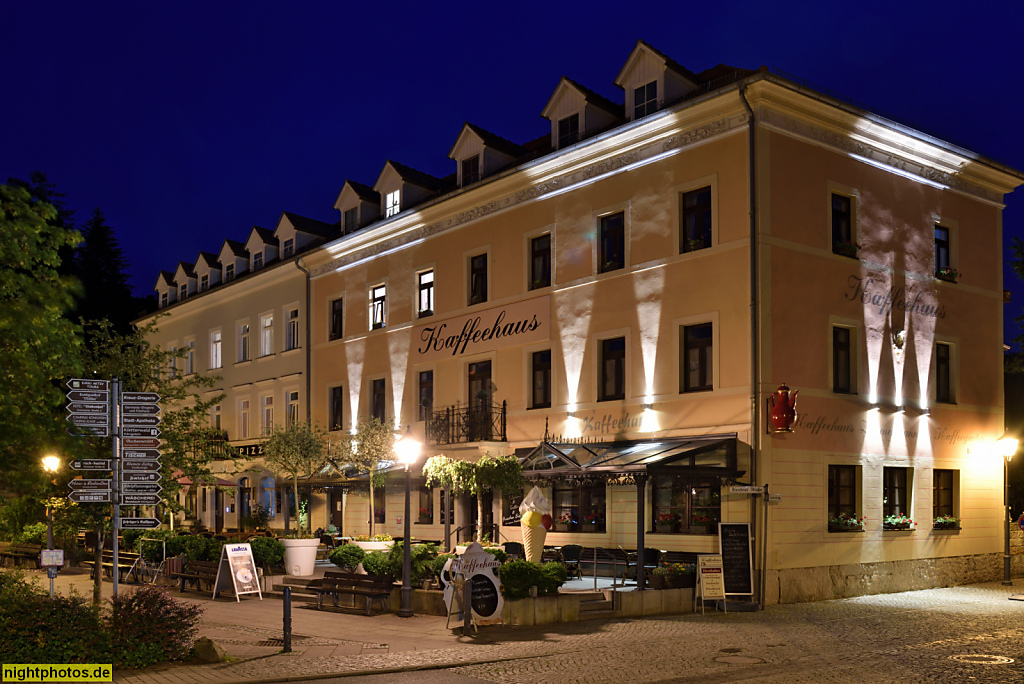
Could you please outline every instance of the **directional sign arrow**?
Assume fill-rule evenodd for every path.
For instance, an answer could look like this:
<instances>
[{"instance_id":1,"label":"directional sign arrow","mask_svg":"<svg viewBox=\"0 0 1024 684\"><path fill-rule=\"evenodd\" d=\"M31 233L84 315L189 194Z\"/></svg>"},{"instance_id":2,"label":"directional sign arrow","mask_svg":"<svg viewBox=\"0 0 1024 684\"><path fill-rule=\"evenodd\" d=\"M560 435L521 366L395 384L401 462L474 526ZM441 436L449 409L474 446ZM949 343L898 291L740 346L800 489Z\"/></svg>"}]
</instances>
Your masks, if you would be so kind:
<instances>
[{"instance_id":1,"label":"directional sign arrow","mask_svg":"<svg viewBox=\"0 0 1024 684\"><path fill-rule=\"evenodd\" d=\"M106 414L109 409L108 404L103 402L73 402L67 405L67 410L74 414Z\"/></svg>"},{"instance_id":2,"label":"directional sign arrow","mask_svg":"<svg viewBox=\"0 0 1024 684\"><path fill-rule=\"evenodd\" d=\"M119 519L119 529L150 529L159 527L160 521L153 518L123 518L125 517Z\"/></svg>"},{"instance_id":3,"label":"directional sign arrow","mask_svg":"<svg viewBox=\"0 0 1024 684\"><path fill-rule=\"evenodd\" d=\"M161 433L160 429L156 428L136 426L124 426L122 429L122 436L127 437L139 437L143 436L154 437L158 437Z\"/></svg>"},{"instance_id":4,"label":"directional sign arrow","mask_svg":"<svg viewBox=\"0 0 1024 684\"><path fill-rule=\"evenodd\" d=\"M130 460L122 462L122 468L124 472L155 472L159 471L160 467L159 461L151 460Z\"/></svg>"},{"instance_id":5,"label":"directional sign arrow","mask_svg":"<svg viewBox=\"0 0 1024 684\"><path fill-rule=\"evenodd\" d=\"M74 491L69 494L68 498L73 501L79 503L110 503L111 499L111 492L92 492Z\"/></svg>"},{"instance_id":6,"label":"directional sign arrow","mask_svg":"<svg viewBox=\"0 0 1024 684\"><path fill-rule=\"evenodd\" d=\"M80 426L86 426L105 427L109 426L109 416L105 414L81 414L73 413L66 416L66 420Z\"/></svg>"},{"instance_id":7,"label":"directional sign arrow","mask_svg":"<svg viewBox=\"0 0 1024 684\"><path fill-rule=\"evenodd\" d=\"M157 494L133 494L123 493L120 498L120 505L124 506L137 505L156 505L160 503L161 497Z\"/></svg>"},{"instance_id":8,"label":"directional sign arrow","mask_svg":"<svg viewBox=\"0 0 1024 684\"><path fill-rule=\"evenodd\" d=\"M109 437L109 426L81 426L76 424L75 426L66 428L66 432L70 435L75 436L79 436L90 435L100 437Z\"/></svg>"},{"instance_id":9,"label":"directional sign arrow","mask_svg":"<svg viewBox=\"0 0 1024 684\"><path fill-rule=\"evenodd\" d=\"M121 482L130 484L135 483L154 483L158 482L162 479L162 475L158 472L128 472L124 473L121 473Z\"/></svg>"},{"instance_id":10,"label":"directional sign arrow","mask_svg":"<svg viewBox=\"0 0 1024 684\"><path fill-rule=\"evenodd\" d=\"M122 418L122 425L127 426L155 426L161 424L161 419L157 416L131 415L124 415Z\"/></svg>"},{"instance_id":11,"label":"directional sign arrow","mask_svg":"<svg viewBox=\"0 0 1024 684\"><path fill-rule=\"evenodd\" d=\"M125 437L122 442L125 449L148 448L155 448L160 446L161 440L154 437Z\"/></svg>"},{"instance_id":12,"label":"directional sign arrow","mask_svg":"<svg viewBox=\"0 0 1024 684\"><path fill-rule=\"evenodd\" d=\"M81 459L79 460L74 460L69 463L69 467L73 470L80 471L100 471L112 469L112 459Z\"/></svg>"},{"instance_id":13,"label":"directional sign arrow","mask_svg":"<svg viewBox=\"0 0 1024 684\"><path fill-rule=\"evenodd\" d=\"M109 393L106 391L82 390L73 390L66 393L66 397L71 401L98 402L103 402L105 403L109 401Z\"/></svg>"},{"instance_id":14,"label":"directional sign arrow","mask_svg":"<svg viewBox=\"0 0 1024 684\"><path fill-rule=\"evenodd\" d=\"M156 483L144 482L122 482L121 487L122 493L127 494L131 493L138 494L156 494L162 491L162 486Z\"/></svg>"},{"instance_id":15,"label":"directional sign arrow","mask_svg":"<svg viewBox=\"0 0 1024 684\"><path fill-rule=\"evenodd\" d=\"M69 379L66 384L67 387L71 389L98 390L107 390L109 386L109 381L105 380L79 379Z\"/></svg>"},{"instance_id":16,"label":"directional sign arrow","mask_svg":"<svg viewBox=\"0 0 1024 684\"><path fill-rule=\"evenodd\" d=\"M123 406L122 411L125 416L134 415L158 415L161 411L161 407L157 404L127 404Z\"/></svg>"},{"instance_id":17,"label":"directional sign arrow","mask_svg":"<svg viewBox=\"0 0 1024 684\"><path fill-rule=\"evenodd\" d=\"M123 392L121 396L122 402L126 404L131 403L155 403L159 401L161 397L159 394L152 392Z\"/></svg>"},{"instance_id":18,"label":"directional sign arrow","mask_svg":"<svg viewBox=\"0 0 1024 684\"><path fill-rule=\"evenodd\" d=\"M112 479L73 479L68 482L69 488L76 490L99 491L111 490Z\"/></svg>"},{"instance_id":19,"label":"directional sign arrow","mask_svg":"<svg viewBox=\"0 0 1024 684\"><path fill-rule=\"evenodd\" d=\"M158 459L161 455L161 451L158 449L125 449L122 453L122 458L126 460L151 459Z\"/></svg>"}]
</instances>

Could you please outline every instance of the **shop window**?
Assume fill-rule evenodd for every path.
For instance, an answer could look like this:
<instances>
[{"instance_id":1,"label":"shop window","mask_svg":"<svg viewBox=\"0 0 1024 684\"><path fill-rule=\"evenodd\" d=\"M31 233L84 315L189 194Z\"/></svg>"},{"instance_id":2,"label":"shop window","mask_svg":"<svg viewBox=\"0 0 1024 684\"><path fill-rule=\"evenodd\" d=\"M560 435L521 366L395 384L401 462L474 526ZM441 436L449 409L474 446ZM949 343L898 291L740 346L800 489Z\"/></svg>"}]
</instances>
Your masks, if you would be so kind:
<instances>
[{"instance_id":1,"label":"shop window","mask_svg":"<svg viewBox=\"0 0 1024 684\"><path fill-rule=\"evenodd\" d=\"M942 516L955 517L956 513L955 499L958 471L945 469L934 469L933 474L933 519Z\"/></svg>"},{"instance_id":2,"label":"shop window","mask_svg":"<svg viewBox=\"0 0 1024 684\"><path fill-rule=\"evenodd\" d=\"M426 421L431 417L433 409L433 370L419 372L419 420Z\"/></svg>"},{"instance_id":3,"label":"shop window","mask_svg":"<svg viewBox=\"0 0 1024 684\"><path fill-rule=\"evenodd\" d=\"M530 408L550 408L551 404L551 350L541 350L533 353L531 357L532 375L532 398Z\"/></svg>"},{"instance_id":4,"label":"shop window","mask_svg":"<svg viewBox=\"0 0 1024 684\"><path fill-rule=\"evenodd\" d=\"M446 510L447 512L449 526L455 524L455 517L454 513L456 494L450 494L452 507L449 509L446 503L446 498L444 489L441 489L440 496L440 508L439 523L444 524Z\"/></svg>"},{"instance_id":5,"label":"shop window","mask_svg":"<svg viewBox=\"0 0 1024 684\"><path fill-rule=\"evenodd\" d=\"M343 386L330 387L330 430L334 431L343 429L343 424L344 416L343 412L344 404Z\"/></svg>"},{"instance_id":6,"label":"shop window","mask_svg":"<svg viewBox=\"0 0 1024 684\"><path fill-rule=\"evenodd\" d=\"M708 391L713 389L713 327L711 323L706 323L692 326L682 326L682 351L683 357L680 370L682 375L680 392Z\"/></svg>"},{"instance_id":7,"label":"shop window","mask_svg":"<svg viewBox=\"0 0 1024 684\"><path fill-rule=\"evenodd\" d=\"M681 212L680 253L684 253L696 251L710 247L712 238L712 201L711 186L681 194Z\"/></svg>"},{"instance_id":8,"label":"shop window","mask_svg":"<svg viewBox=\"0 0 1024 684\"><path fill-rule=\"evenodd\" d=\"M185 499L185 510L187 518L195 518L197 514L197 494L193 486L187 493Z\"/></svg>"},{"instance_id":9,"label":"shop window","mask_svg":"<svg viewBox=\"0 0 1024 684\"><path fill-rule=\"evenodd\" d=\"M911 478L907 467L883 467L883 515L886 519L891 516L910 516L911 512L910 501L910 491L909 487Z\"/></svg>"},{"instance_id":10,"label":"shop window","mask_svg":"<svg viewBox=\"0 0 1024 684\"><path fill-rule=\"evenodd\" d=\"M601 355L601 369L599 381L599 401L620 400L625 398L625 337L619 337L600 341Z\"/></svg>"},{"instance_id":11,"label":"shop window","mask_svg":"<svg viewBox=\"0 0 1024 684\"><path fill-rule=\"evenodd\" d=\"M837 519L842 517L857 518L857 467L850 465L829 465L828 478L828 515L830 519Z\"/></svg>"},{"instance_id":12,"label":"shop window","mask_svg":"<svg viewBox=\"0 0 1024 684\"><path fill-rule=\"evenodd\" d=\"M434 516L433 497L433 489L422 484L418 489L418 516L415 521L421 524L432 524Z\"/></svg>"},{"instance_id":13,"label":"shop window","mask_svg":"<svg viewBox=\"0 0 1024 684\"><path fill-rule=\"evenodd\" d=\"M558 483L553 487L553 519L557 531L586 532L600 533L606 531L606 485L603 482L591 485L572 485L568 483Z\"/></svg>"},{"instance_id":14,"label":"shop window","mask_svg":"<svg viewBox=\"0 0 1024 684\"><path fill-rule=\"evenodd\" d=\"M720 485L714 480L698 480L676 476L654 476L652 480L652 518L655 533L717 534L721 515L721 502Z\"/></svg>"},{"instance_id":15,"label":"shop window","mask_svg":"<svg viewBox=\"0 0 1024 684\"><path fill-rule=\"evenodd\" d=\"M276 508L275 499L276 487L275 480L272 476L261 479L261 507L267 512L270 517L274 517Z\"/></svg>"},{"instance_id":16,"label":"shop window","mask_svg":"<svg viewBox=\"0 0 1024 684\"><path fill-rule=\"evenodd\" d=\"M604 273L625 268L625 255L624 212L619 212L608 216L601 217L599 221L599 228L600 248L598 273Z\"/></svg>"},{"instance_id":17,"label":"shop window","mask_svg":"<svg viewBox=\"0 0 1024 684\"><path fill-rule=\"evenodd\" d=\"M551 286L551 238L550 233L530 239L531 260L530 273L530 290Z\"/></svg>"}]
</instances>

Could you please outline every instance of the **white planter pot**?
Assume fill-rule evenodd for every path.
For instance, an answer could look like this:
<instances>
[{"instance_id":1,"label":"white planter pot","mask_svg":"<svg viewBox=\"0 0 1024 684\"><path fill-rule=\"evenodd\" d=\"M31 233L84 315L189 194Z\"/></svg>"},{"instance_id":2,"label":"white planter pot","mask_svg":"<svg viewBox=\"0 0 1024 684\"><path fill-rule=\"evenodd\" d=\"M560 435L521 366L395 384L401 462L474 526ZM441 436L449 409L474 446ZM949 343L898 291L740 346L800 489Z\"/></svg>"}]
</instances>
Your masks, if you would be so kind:
<instances>
[{"instance_id":1,"label":"white planter pot","mask_svg":"<svg viewBox=\"0 0 1024 684\"><path fill-rule=\"evenodd\" d=\"M284 560L287 574L291 576L308 576L313 575L317 552L320 543L319 539L280 539L285 548L285 555Z\"/></svg>"},{"instance_id":2,"label":"white planter pot","mask_svg":"<svg viewBox=\"0 0 1024 684\"><path fill-rule=\"evenodd\" d=\"M368 552L373 551L389 551L394 544L394 541L352 541L350 543L359 547Z\"/></svg>"}]
</instances>

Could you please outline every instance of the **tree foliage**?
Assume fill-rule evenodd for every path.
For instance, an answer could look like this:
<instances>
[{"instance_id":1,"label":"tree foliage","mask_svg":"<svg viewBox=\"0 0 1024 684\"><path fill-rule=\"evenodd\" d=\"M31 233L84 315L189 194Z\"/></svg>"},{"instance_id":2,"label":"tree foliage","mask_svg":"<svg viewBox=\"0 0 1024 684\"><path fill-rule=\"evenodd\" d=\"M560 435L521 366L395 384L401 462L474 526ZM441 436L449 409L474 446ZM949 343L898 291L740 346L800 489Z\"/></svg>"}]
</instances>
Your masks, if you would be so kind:
<instances>
[{"instance_id":1,"label":"tree foliage","mask_svg":"<svg viewBox=\"0 0 1024 684\"><path fill-rule=\"evenodd\" d=\"M478 520L483 520L483 498L482 494L496 490L511 492L521 490L525 484L520 461L513 456L503 456L495 457L485 454L475 463L440 455L432 457L425 463L423 470L428 486L440 486L450 489L453 493L473 495L477 496ZM482 526L477 525L477 542L482 540Z\"/></svg>"},{"instance_id":2,"label":"tree foliage","mask_svg":"<svg viewBox=\"0 0 1024 684\"><path fill-rule=\"evenodd\" d=\"M395 460L394 449L395 437L393 428L374 417L359 419L355 434L346 434L338 444L338 451L331 457L336 467L348 464L368 473L371 508L373 499L372 490L384 486L383 469ZM369 524L369 534L373 535L373 516L371 513Z\"/></svg>"},{"instance_id":3,"label":"tree foliage","mask_svg":"<svg viewBox=\"0 0 1024 684\"><path fill-rule=\"evenodd\" d=\"M296 504L299 502L298 481L299 477L309 477L327 467L327 446L326 433L319 427L309 425L302 421L294 421L286 426L274 425L270 435L263 445L263 458L266 465L281 475L286 475L292 479ZM307 516L306 531L309 532L309 520Z\"/></svg>"},{"instance_id":4,"label":"tree foliage","mask_svg":"<svg viewBox=\"0 0 1024 684\"><path fill-rule=\"evenodd\" d=\"M75 272L82 286L82 297L78 303L77 314L87 322L105 320L110 322L116 332L120 334L130 334L131 322L136 316L141 307L141 302L133 296L128 280L128 262L111 227L107 225L105 217L97 207L82 229L82 241L75 254Z\"/></svg>"}]
</instances>

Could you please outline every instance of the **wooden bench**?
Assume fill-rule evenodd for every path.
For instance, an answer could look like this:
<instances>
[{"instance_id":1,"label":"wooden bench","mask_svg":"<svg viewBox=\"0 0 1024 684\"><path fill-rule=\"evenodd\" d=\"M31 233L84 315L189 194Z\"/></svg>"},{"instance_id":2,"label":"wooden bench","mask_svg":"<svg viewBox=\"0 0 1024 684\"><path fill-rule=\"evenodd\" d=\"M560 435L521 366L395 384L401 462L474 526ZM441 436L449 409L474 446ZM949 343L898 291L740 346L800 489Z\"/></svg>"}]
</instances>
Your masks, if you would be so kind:
<instances>
[{"instance_id":1,"label":"wooden bench","mask_svg":"<svg viewBox=\"0 0 1024 684\"><path fill-rule=\"evenodd\" d=\"M36 568L40 567L40 553L44 547L40 544L30 544L22 543L4 542L0 549L0 562L6 563L7 559L11 559L13 566L19 566L23 560L31 560Z\"/></svg>"},{"instance_id":2,"label":"wooden bench","mask_svg":"<svg viewBox=\"0 0 1024 684\"><path fill-rule=\"evenodd\" d=\"M139 554L132 552L124 552L119 550L117 569L119 581L125 581L126 575L131 574L136 582L140 581L140 567L141 563ZM113 555L113 550L104 550L102 553L101 568L105 577L112 577L114 572ZM95 577L95 559L83 560L83 564L92 568L91 577Z\"/></svg>"},{"instance_id":3,"label":"wooden bench","mask_svg":"<svg viewBox=\"0 0 1024 684\"><path fill-rule=\"evenodd\" d=\"M341 594L365 597L365 614L372 615L372 600L381 600L382 611L386 612L392 591L394 587L394 579L389 576L382 576L352 573L339 571L326 571L323 579L318 583L308 587L317 593L317 610L322 609L323 596L328 595L332 596L335 606L339 606L339 598Z\"/></svg>"},{"instance_id":4,"label":"wooden bench","mask_svg":"<svg viewBox=\"0 0 1024 684\"><path fill-rule=\"evenodd\" d=\"M172 579L176 577L180 579L180 592L186 591L186 582L190 582L197 590L201 590L200 583L205 583L208 589L212 591L213 584L216 582L219 564L219 562L213 562L193 560L187 562L183 571L177 572L173 572L170 576Z\"/></svg>"}]
</instances>

